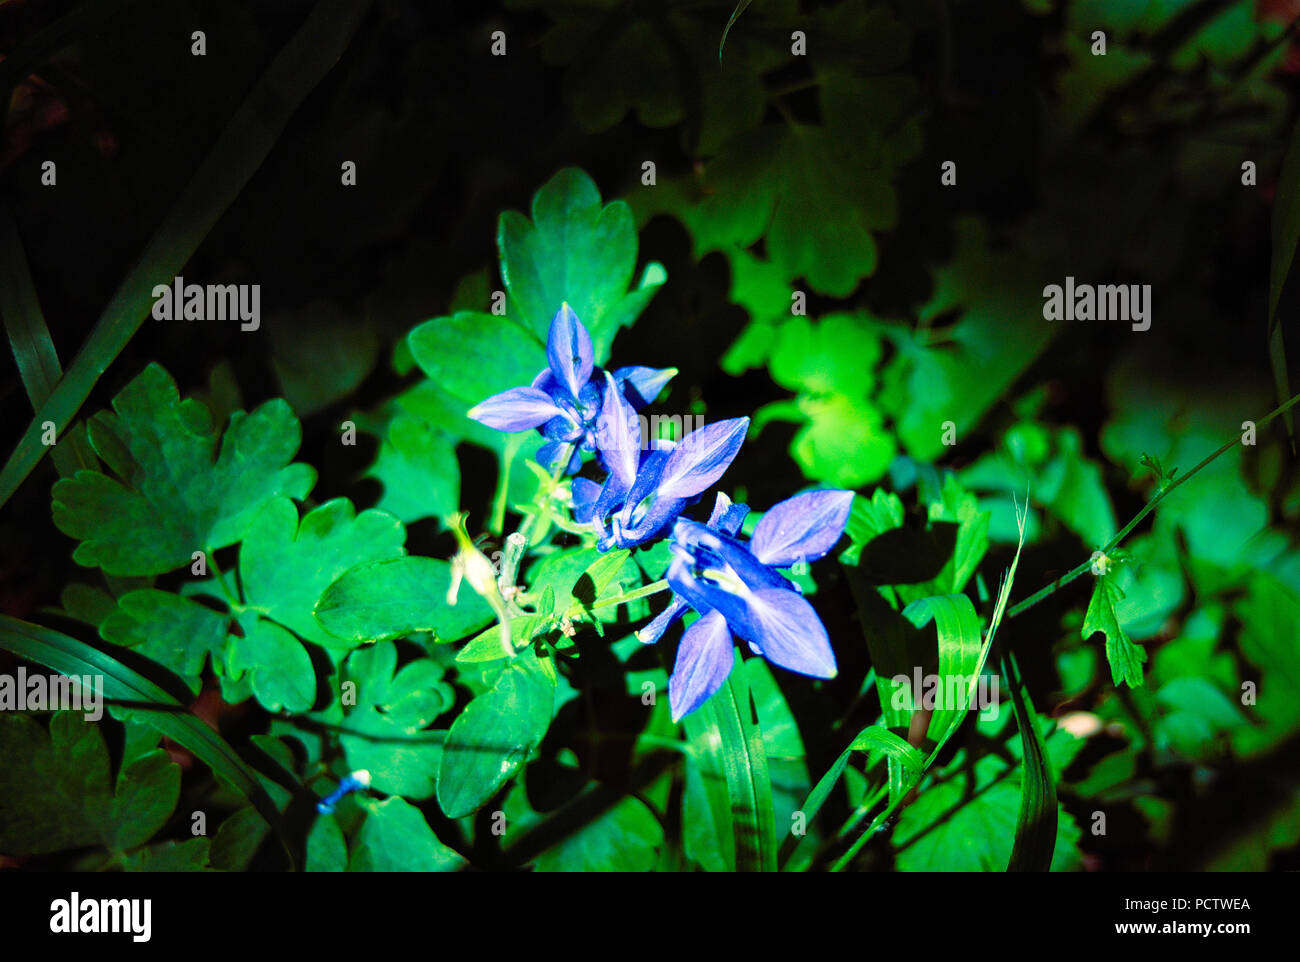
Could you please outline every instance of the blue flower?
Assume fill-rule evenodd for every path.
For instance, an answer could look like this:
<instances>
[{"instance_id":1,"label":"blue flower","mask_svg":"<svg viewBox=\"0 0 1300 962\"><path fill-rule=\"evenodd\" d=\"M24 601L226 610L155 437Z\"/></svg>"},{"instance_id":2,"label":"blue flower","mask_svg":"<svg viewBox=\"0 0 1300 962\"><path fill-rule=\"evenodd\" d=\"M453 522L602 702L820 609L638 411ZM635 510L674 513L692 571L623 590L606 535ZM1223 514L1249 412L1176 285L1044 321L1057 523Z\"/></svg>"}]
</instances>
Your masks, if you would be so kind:
<instances>
[{"instance_id":1,"label":"blue flower","mask_svg":"<svg viewBox=\"0 0 1300 962\"><path fill-rule=\"evenodd\" d=\"M575 479L572 486L574 519L582 524L591 524L599 530L599 550L636 546L655 537L677 517L684 508L721 477L742 446L749 424L749 418L726 419L697 429L678 442L659 440L643 445L639 420L622 393L613 387L613 375L606 375L608 383L598 424L597 443L609 473L603 486L584 478Z\"/></svg>"},{"instance_id":2,"label":"blue flower","mask_svg":"<svg viewBox=\"0 0 1300 962\"><path fill-rule=\"evenodd\" d=\"M493 396L470 408L468 416L494 429L509 432L539 428L547 440L536 455L540 464L553 468L567 450L569 458L565 473L574 473L582 466L581 452L598 450L597 421L603 406L607 380L612 379L618 393L636 409L648 405L676 373L676 369L656 369L639 366L623 367L609 374L594 366L591 336L566 302L553 317L547 340L548 368L540 372L530 386L513 388Z\"/></svg>"},{"instance_id":3,"label":"blue flower","mask_svg":"<svg viewBox=\"0 0 1300 962\"><path fill-rule=\"evenodd\" d=\"M701 615L683 634L669 685L669 701L674 722L698 708L724 684L734 664L733 634L745 640L754 653L793 672L819 678L833 678L838 671L827 633L816 612L793 582L776 570L820 558L830 551L845 530L854 492L827 489L799 494L774 506L759 521L748 544L737 538L748 508L719 495L708 525L680 518L674 526L671 545L673 558L666 577L675 595L668 608L636 634L641 641L653 644L690 606Z\"/></svg>"}]
</instances>

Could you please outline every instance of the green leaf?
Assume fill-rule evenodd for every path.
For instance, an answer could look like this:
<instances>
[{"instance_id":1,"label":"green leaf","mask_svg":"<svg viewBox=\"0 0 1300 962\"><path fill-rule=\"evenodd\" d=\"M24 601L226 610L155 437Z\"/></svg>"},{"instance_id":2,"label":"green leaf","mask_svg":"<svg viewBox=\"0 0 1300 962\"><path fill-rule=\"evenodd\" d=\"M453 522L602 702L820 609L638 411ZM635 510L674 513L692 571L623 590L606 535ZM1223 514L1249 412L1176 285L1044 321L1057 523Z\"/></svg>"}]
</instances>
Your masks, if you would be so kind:
<instances>
[{"instance_id":1,"label":"green leaf","mask_svg":"<svg viewBox=\"0 0 1300 962\"><path fill-rule=\"evenodd\" d=\"M629 295L637 254L637 234L631 211L621 199L602 206L599 191L589 176L577 168L564 168L534 194L530 220L517 211L502 212L497 236L504 279L511 303L511 315L541 343L545 342L553 317L566 301L591 333L597 365L605 361L618 327L629 324L666 278L661 268ZM514 384L531 384L531 376Z\"/></svg>"},{"instance_id":2,"label":"green leaf","mask_svg":"<svg viewBox=\"0 0 1300 962\"><path fill-rule=\"evenodd\" d=\"M315 481L315 470L304 464L289 464L300 444L300 425L285 402L276 398L248 414L236 411L219 444L207 408L193 399L181 401L174 380L159 365L151 364L113 399L114 413L103 413L91 422L90 441L116 477L88 470L56 483L52 491L54 524L80 542L73 556L80 565L100 567L112 575L158 575L190 562L193 551L214 551L239 541L264 503L279 494L304 498Z\"/></svg>"},{"instance_id":3,"label":"green leaf","mask_svg":"<svg viewBox=\"0 0 1300 962\"><path fill-rule=\"evenodd\" d=\"M354 841L346 870L352 872L454 872L465 865L465 860L437 838L419 810L401 798L393 797L380 802L369 798L360 804L368 813Z\"/></svg>"},{"instance_id":4,"label":"green leaf","mask_svg":"<svg viewBox=\"0 0 1300 962\"><path fill-rule=\"evenodd\" d=\"M437 786L438 801L448 817L457 818L474 812L494 795L515 773L542 740L550 724L553 712L554 690L536 669L527 667L526 656L508 665L490 690L473 699L459 715L447 734Z\"/></svg>"},{"instance_id":5,"label":"green leaf","mask_svg":"<svg viewBox=\"0 0 1300 962\"><path fill-rule=\"evenodd\" d=\"M684 855L709 873L735 871L735 840L731 822L725 777L715 756L702 755L698 757L693 753L687 756L682 803L682 842ZM694 724L692 715L682 720L689 734Z\"/></svg>"},{"instance_id":6,"label":"green leaf","mask_svg":"<svg viewBox=\"0 0 1300 962\"><path fill-rule=\"evenodd\" d=\"M846 488L858 487L879 480L897 453L896 443L885 427L882 413L873 404L836 393L823 395L801 395L794 400L792 408L787 406L791 402L776 402L765 406L756 413L750 436L755 436L776 413L785 419L804 423L791 442L790 454L808 479Z\"/></svg>"},{"instance_id":7,"label":"green leaf","mask_svg":"<svg viewBox=\"0 0 1300 962\"><path fill-rule=\"evenodd\" d=\"M615 621L618 616L618 607L613 605L601 606L593 612L588 612L597 600L607 599L621 592L626 580L637 576L635 565L628 563L629 553L622 550L606 553L592 547L559 552L545 556L527 571L530 598L544 598L548 591L553 593L553 611L575 618L583 614L604 621Z\"/></svg>"},{"instance_id":8,"label":"green leaf","mask_svg":"<svg viewBox=\"0 0 1300 962\"><path fill-rule=\"evenodd\" d=\"M373 641L399 638L420 631L433 632L439 642L456 641L485 626L494 617L487 602L464 585L459 588L456 605L448 604L447 593L451 585L450 565L443 560L412 556L362 564L348 570L325 589L315 607L315 617L323 629L338 640L336 646L352 646Z\"/></svg>"},{"instance_id":9,"label":"green leaf","mask_svg":"<svg viewBox=\"0 0 1300 962\"><path fill-rule=\"evenodd\" d=\"M354 651L344 665L343 680L355 684L356 705L346 715L341 743L351 770L365 769L371 773L371 787L380 792L420 799L434 795L446 731L426 731L426 726L453 706L454 692L443 678L443 669L429 658L418 659L396 671L397 649L392 642L383 642Z\"/></svg>"},{"instance_id":10,"label":"green leaf","mask_svg":"<svg viewBox=\"0 0 1300 962\"><path fill-rule=\"evenodd\" d=\"M889 781L889 796L891 804L900 803L911 786L919 779L924 767L924 760L918 750L896 734L881 726L871 726L861 731L851 744L849 750L863 751L874 757L881 756L887 758Z\"/></svg>"},{"instance_id":11,"label":"green leaf","mask_svg":"<svg viewBox=\"0 0 1300 962\"><path fill-rule=\"evenodd\" d=\"M492 661L512 656L516 651L521 650L547 621L543 616L523 615L511 619L509 624L511 648L508 652L502 642L503 626L499 623L491 626L472 639L461 649L457 652L456 661L461 664L474 664Z\"/></svg>"},{"instance_id":12,"label":"green leaf","mask_svg":"<svg viewBox=\"0 0 1300 962\"><path fill-rule=\"evenodd\" d=\"M928 516L931 526L944 522L957 525L956 539L952 554L938 575L932 580L922 585L908 586L899 592L905 601L933 595L959 593L964 589L988 551L990 514L979 509L977 499L966 491L954 475L949 474L945 478L940 501L929 504Z\"/></svg>"},{"instance_id":13,"label":"green leaf","mask_svg":"<svg viewBox=\"0 0 1300 962\"><path fill-rule=\"evenodd\" d=\"M406 524L432 516L444 518L456 511L460 500L460 472L452 437L415 416L400 414L393 418L381 440L376 459L366 474L383 484L383 493L375 507L394 515Z\"/></svg>"},{"instance_id":14,"label":"green leaf","mask_svg":"<svg viewBox=\"0 0 1300 962\"><path fill-rule=\"evenodd\" d=\"M1122 682L1132 688L1142 686L1144 682L1142 665L1147 659L1146 651L1131 640L1119 622L1115 610L1116 605L1124 596L1111 575L1096 578L1092 596L1085 616L1081 634L1085 641L1096 632L1103 632L1106 637L1106 655L1111 667L1112 683L1118 686Z\"/></svg>"},{"instance_id":15,"label":"green leaf","mask_svg":"<svg viewBox=\"0 0 1300 962\"><path fill-rule=\"evenodd\" d=\"M290 630L302 638L325 646L339 647L339 641L322 628L312 613L323 591L348 569L364 563L403 557L405 534L402 524L390 514L370 509L355 515L351 501L338 497L308 512L299 523L298 510L287 498L276 498L267 503L251 523L240 548L239 565L245 605Z\"/></svg>"},{"instance_id":16,"label":"green leaf","mask_svg":"<svg viewBox=\"0 0 1300 962\"><path fill-rule=\"evenodd\" d=\"M74 712L60 711L51 715L48 732L32 716L6 713L0 716L0 796L6 800L0 808L0 852L13 855L41 854L92 845L103 845L116 852L137 846L152 837L169 818L179 798L180 770L160 748L135 759L120 769L115 789L110 781L108 752L98 727Z\"/></svg>"},{"instance_id":17,"label":"green leaf","mask_svg":"<svg viewBox=\"0 0 1300 962\"><path fill-rule=\"evenodd\" d=\"M938 639L938 659L939 703L948 707L935 707L928 729L929 737L940 742L961 723L967 711L987 653L983 644L980 620L969 598L964 595L949 595L926 598L909 604L902 614L918 628L924 628L932 619L935 623ZM958 684L960 703L950 706L948 694Z\"/></svg>"},{"instance_id":18,"label":"green leaf","mask_svg":"<svg viewBox=\"0 0 1300 962\"><path fill-rule=\"evenodd\" d=\"M904 510L901 499L896 494L877 488L868 500L858 493L854 496L845 532L851 542L841 555L841 560L848 565L858 565L863 546L886 531L902 527L904 519Z\"/></svg>"},{"instance_id":19,"label":"green leaf","mask_svg":"<svg viewBox=\"0 0 1300 962\"><path fill-rule=\"evenodd\" d=\"M182 679L195 696L200 692L203 667L208 655L212 655L214 666L224 668L224 654L230 618L185 597L150 588L126 593L117 600L116 608L101 622L99 633L105 641L133 649L145 657L169 669Z\"/></svg>"},{"instance_id":20,"label":"green leaf","mask_svg":"<svg viewBox=\"0 0 1300 962\"><path fill-rule=\"evenodd\" d=\"M408 342L416 362L439 390L462 404L465 411L492 395L513 387L526 386L548 365L544 348L546 329L541 330L541 340L510 318L487 313L462 311L425 322L409 332ZM492 364L466 364L466 357L492 357Z\"/></svg>"},{"instance_id":21,"label":"green leaf","mask_svg":"<svg viewBox=\"0 0 1300 962\"><path fill-rule=\"evenodd\" d=\"M1248 724L1240 708L1208 679L1197 677L1181 677L1168 682L1155 692L1156 700L1164 710L1154 727L1157 746L1167 746L1188 757L1210 760L1221 748L1222 736Z\"/></svg>"},{"instance_id":22,"label":"green leaf","mask_svg":"<svg viewBox=\"0 0 1300 962\"><path fill-rule=\"evenodd\" d=\"M161 687L110 656L68 636L0 614L0 646L23 658L70 676L101 676L104 680L104 696L109 699L132 703L131 714L134 720L146 723L189 750L218 776L249 800L280 837L292 862L293 857L278 809L254 770L208 725L186 710L181 703Z\"/></svg>"},{"instance_id":23,"label":"green leaf","mask_svg":"<svg viewBox=\"0 0 1300 962\"><path fill-rule=\"evenodd\" d=\"M128 854L122 861L123 870L129 872L168 873L177 872L201 872L207 870L211 840L204 838L192 838L181 842L171 841L155 844Z\"/></svg>"},{"instance_id":24,"label":"green leaf","mask_svg":"<svg viewBox=\"0 0 1300 962\"><path fill-rule=\"evenodd\" d=\"M777 854L772 794L762 733L753 719L753 711L742 658L737 650L731 675L721 689L699 709L682 719L691 743L692 756L699 764L725 864L739 871L776 871Z\"/></svg>"},{"instance_id":25,"label":"green leaf","mask_svg":"<svg viewBox=\"0 0 1300 962\"><path fill-rule=\"evenodd\" d=\"M236 811L222 822L213 838L207 862L211 868L227 871L245 871L265 838L268 830L265 820L250 805Z\"/></svg>"},{"instance_id":26,"label":"green leaf","mask_svg":"<svg viewBox=\"0 0 1300 962\"><path fill-rule=\"evenodd\" d=\"M307 842L305 870L309 872L342 872L346 870L348 862L348 855L346 841L334 815L321 815L314 822L308 836Z\"/></svg>"},{"instance_id":27,"label":"green leaf","mask_svg":"<svg viewBox=\"0 0 1300 962\"><path fill-rule=\"evenodd\" d=\"M1001 872L1010 864L1017 823L1020 790L1014 780L1004 775L1001 780L977 787L984 779L972 779L966 772L955 772L950 780L932 785L903 810L893 836L899 871ZM1059 819L1051 863L1059 870L1076 867L1079 861L1077 845L1080 834L1078 827L1068 815L1058 814Z\"/></svg>"},{"instance_id":28,"label":"green leaf","mask_svg":"<svg viewBox=\"0 0 1300 962\"><path fill-rule=\"evenodd\" d=\"M1019 811L1015 831L1015 836L1007 871L1050 871L1058 833L1058 807L1055 780L1035 710L1013 654L1009 653L1002 660L1002 672L1009 684L1013 710L1020 734L1023 764Z\"/></svg>"},{"instance_id":29,"label":"green leaf","mask_svg":"<svg viewBox=\"0 0 1300 962\"><path fill-rule=\"evenodd\" d=\"M570 592L577 604L576 610L570 609L570 617L576 616L584 612L591 613L593 605L619 578L631 554L629 549L617 549L604 553L588 566L571 587Z\"/></svg>"},{"instance_id":30,"label":"green leaf","mask_svg":"<svg viewBox=\"0 0 1300 962\"><path fill-rule=\"evenodd\" d=\"M269 711L303 712L311 708L316 696L316 678L310 656L296 637L278 624L266 620L249 618L240 622L247 625L245 637L231 639L226 657L226 674L233 681L238 681L245 672L249 672L248 684L260 703Z\"/></svg>"},{"instance_id":31,"label":"green leaf","mask_svg":"<svg viewBox=\"0 0 1300 962\"><path fill-rule=\"evenodd\" d=\"M100 378L151 312L153 286L178 274L266 157L297 107L341 57L370 4L369 0L321 0L249 92L206 155L203 162L117 290L67 372L34 416L19 445L0 471L0 505L4 505L50 447L40 443L41 424L48 420L64 430Z\"/></svg>"},{"instance_id":32,"label":"green leaf","mask_svg":"<svg viewBox=\"0 0 1300 962\"><path fill-rule=\"evenodd\" d=\"M652 812L638 798L626 797L575 832L541 854L534 863L535 870L541 872L647 872L655 867L658 850L664 842L663 828Z\"/></svg>"}]
</instances>

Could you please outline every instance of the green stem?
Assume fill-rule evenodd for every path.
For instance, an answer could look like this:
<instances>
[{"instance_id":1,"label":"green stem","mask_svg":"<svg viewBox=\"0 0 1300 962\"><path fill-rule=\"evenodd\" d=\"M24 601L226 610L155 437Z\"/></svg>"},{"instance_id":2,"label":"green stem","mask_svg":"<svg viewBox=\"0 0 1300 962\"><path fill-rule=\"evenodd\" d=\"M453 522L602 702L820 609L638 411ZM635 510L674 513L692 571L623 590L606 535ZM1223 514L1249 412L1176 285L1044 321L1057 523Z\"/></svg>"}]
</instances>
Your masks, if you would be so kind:
<instances>
[{"instance_id":1,"label":"green stem","mask_svg":"<svg viewBox=\"0 0 1300 962\"><path fill-rule=\"evenodd\" d=\"M1129 523L1100 550L1105 555L1121 544L1140 522L1158 506L1166 497L1216 459L1243 441L1239 434L1204 459L1182 477L1160 490ZM1007 613L1006 618L1014 617L1050 596L1091 569L1092 562L1091 557L1065 575L1036 592L1027 599L1012 607ZM1300 402L1300 394L1296 394L1256 422L1256 429L1261 429Z\"/></svg>"},{"instance_id":2,"label":"green stem","mask_svg":"<svg viewBox=\"0 0 1300 962\"><path fill-rule=\"evenodd\" d=\"M837 838L843 838L852 832L888 791L888 780L880 786L866 799L858 806L846 822L837 833Z\"/></svg>"},{"instance_id":3,"label":"green stem","mask_svg":"<svg viewBox=\"0 0 1300 962\"><path fill-rule=\"evenodd\" d=\"M515 543L509 544L503 560L502 570L498 578L498 585L504 588L517 586L519 567L524 556L532 542L532 536L537 523L542 514L542 509L539 503L538 510L524 518L518 530L509 537ZM551 488L542 494L549 499L552 490L562 476L572 454L572 444L565 446L561 451L555 467L551 473Z\"/></svg>"},{"instance_id":4,"label":"green stem","mask_svg":"<svg viewBox=\"0 0 1300 962\"><path fill-rule=\"evenodd\" d=\"M625 593L598 601L588 608L578 605L568 613L571 618L583 613L617 605L653 595L669 588L668 582L662 579Z\"/></svg>"},{"instance_id":5,"label":"green stem","mask_svg":"<svg viewBox=\"0 0 1300 962\"><path fill-rule=\"evenodd\" d=\"M230 586L224 574L216 562L215 553L209 548L203 548L207 565L212 572L233 614L241 612L244 608L242 600Z\"/></svg>"}]
</instances>

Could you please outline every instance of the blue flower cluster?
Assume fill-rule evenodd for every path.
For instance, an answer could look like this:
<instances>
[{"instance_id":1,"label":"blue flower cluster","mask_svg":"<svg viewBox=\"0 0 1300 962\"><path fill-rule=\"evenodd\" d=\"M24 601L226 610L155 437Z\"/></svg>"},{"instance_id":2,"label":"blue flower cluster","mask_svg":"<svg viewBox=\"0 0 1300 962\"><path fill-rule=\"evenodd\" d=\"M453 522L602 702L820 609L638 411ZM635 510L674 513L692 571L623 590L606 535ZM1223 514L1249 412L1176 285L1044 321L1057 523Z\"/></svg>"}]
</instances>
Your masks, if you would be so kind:
<instances>
[{"instance_id":1,"label":"blue flower cluster","mask_svg":"<svg viewBox=\"0 0 1300 962\"><path fill-rule=\"evenodd\" d=\"M674 722L698 708L724 684L734 664L733 636L744 640L754 653L791 671L818 678L834 678L837 664L823 623L798 588L781 570L826 556L845 531L853 496L852 491L821 489L794 496L774 506L758 521L748 542L739 537L748 506L733 503L720 491L707 525L680 516L721 477L741 449L750 419L731 419L704 426L676 442L643 438L637 411L651 402L677 371L628 366L609 373L594 366L591 336L566 303L554 317L548 336L548 367L527 387L513 388L477 404L468 415L503 432L539 429L547 440L537 454L540 463L573 475L581 468L583 451L594 452L607 473L603 485L579 476L572 481L574 519L592 529L601 550L636 547L669 534L672 559L666 577L674 596L667 608L636 634L643 643L654 643L690 608L700 615L683 634L668 689Z\"/></svg>"}]
</instances>

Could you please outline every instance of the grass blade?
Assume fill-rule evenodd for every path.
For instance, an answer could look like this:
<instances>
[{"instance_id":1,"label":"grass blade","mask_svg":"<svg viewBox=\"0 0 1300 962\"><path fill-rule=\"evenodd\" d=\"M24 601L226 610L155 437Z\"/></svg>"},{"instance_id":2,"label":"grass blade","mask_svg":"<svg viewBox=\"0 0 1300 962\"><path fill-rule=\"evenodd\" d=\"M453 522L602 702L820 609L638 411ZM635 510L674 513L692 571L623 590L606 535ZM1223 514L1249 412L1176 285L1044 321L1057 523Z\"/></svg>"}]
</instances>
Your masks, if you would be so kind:
<instances>
[{"instance_id":1,"label":"grass blade","mask_svg":"<svg viewBox=\"0 0 1300 962\"><path fill-rule=\"evenodd\" d=\"M132 714L184 747L248 799L281 839L292 863L296 864L279 811L253 769L238 755L233 747L162 687L106 653L57 631L0 614L0 647L24 659L69 676L101 676L104 680L104 698L129 704Z\"/></svg>"},{"instance_id":2,"label":"grass blade","mask_svg":"<svg viewBox=\"0 0 1300 962\"><path fill-rule=\"evenodd\" d=\"M1001 669L1009 684L1014 714L1020 731L1024 759L1019 812L1014 843L1007 871L1047 872L1051 867L1057 834L1058 811L1056 787L1035 710L1013 654L1008 653L1001 658Z\"/></svg>"},{"instance_id":3,"label":"grass blade","mask_svg":"<svg viewBox=\"0 0 1300 962\"><path fill-rule=\"evenodd\" d=\"M1283 162L1275 194L1272 222L1272 250L1270 266L1269 301L1267 336L1271 364L1279 401L1291 395L1280 312L1283 289L1291 272L1300 235L1300 121L1294 129ZM1283 415L1293 450L1295 446L1294 415L1289 410Z\"/></svg>"},{"instance_id":4,"label":"grass blade","mask_svg":"<svg viewBox=\"0 0 1300 962\"><path fill-rule=\"evenodd\" d=\"M173 280L267 156L295 110L340 57L368 7L371 0L321 0L251 90L114 295L64 377L42 405L0 473L0 506L6 503L48 449L40 441L40 424L51 420L61 431L81 407L95 384L150 314L153 286Z\"/></svg>"},{"instance_id":5,"label":"grass blade","mask_svg":"<svg viewBox=\"0 0 1300 962\"><path fill-rule=\"evenodd\" d=\"M692 745L692 754L699 765L725 864L737 871L776 871L777 859L773 800L761 730L755 722L742 659L738 653L728 682L698 711L684 719Z\"/></svg>"},{"instance_id":6,"label":"grass blade","mask_svg":"<svg viewBox=\"0 0 1300 962\"><path fill-rule=\"evenodd\" d=\"M7 206L0 203L0 312L19 371L20 377L35 411L48 398L62 376L62 370L40 306L20 236ZM82 428L68 431L65 445L55 445L51 455L61 476L69 476L81 468L91 469L97 466Z\"/></svg>"},{"instance_id":7,"label":"grass blade","mask_svg":"<svg viewBox=\"0 0 1300 962\"><path fill-rule=\"evenodd\" d=\"M960 726L962 718L956 718L926 758L923 766L896 797L892 797L888 806L872 820L870 825L832 866L832 871L841 871L851 863L861 849L886 820L890 818L902 802L920 782L937 759L948 740ZM1027 501L1023 512L1017 504L1017 518L1019 530L1019 538L1015 555L1002 581L994 611L967 694L967 705L993 644L999 627L1005 616L1009 599L1025 537L1028 506Z\"/></svg>"},{"instance_id":8,"label":"grass blade","mask_svg":"<svg viewBox=\"0 0 1300 962\"><path fill-rule=\"evenodd\" d=\"M733 11L723 31L719 46L719 61L721 64L723 51L727 38L733 26L740 16L754 0L738 0L737 5Z\"/></svg>"}]
</instances>

